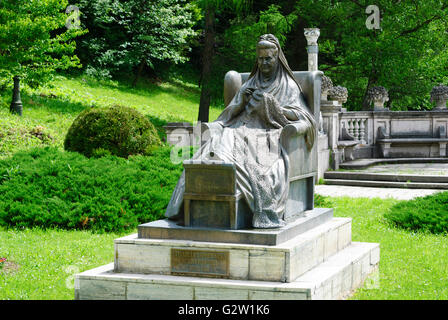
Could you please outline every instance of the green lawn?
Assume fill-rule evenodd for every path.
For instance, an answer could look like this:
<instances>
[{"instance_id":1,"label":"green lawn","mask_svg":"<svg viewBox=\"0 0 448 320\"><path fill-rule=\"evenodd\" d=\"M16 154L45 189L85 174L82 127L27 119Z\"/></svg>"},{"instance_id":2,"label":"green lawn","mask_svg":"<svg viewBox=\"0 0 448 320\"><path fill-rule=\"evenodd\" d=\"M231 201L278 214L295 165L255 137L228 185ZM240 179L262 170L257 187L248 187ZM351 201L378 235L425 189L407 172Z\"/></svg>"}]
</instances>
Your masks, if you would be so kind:
<instances>
[{"instance_id":1,"label":"green lawn","mask_svg":"<svg viewBox=\"0 0 448 320\"><path fill-rule=\"evenodd\" d=\"M112 233L104 234L94 234L82 231L72 231L29 229L18 231L0 229L0 257L7 257L8 261L0 272L0 299L26 300L30 299L37 300L44 299L57 300L74 299L74 273L90 269L113 261L113 240L121 235Z\"/></svg>"},{"instance_id":2,"label":"green lawn","mask_svg":"<svg viewBox=\"0 0 448 320\"><path fill-rule=\"evenodd\" d=\"M444 235L436 235L419 232L412 232L390 227L383 218L383 214L398 201L394 200L355 198L334 198L335 216L352 217L352 240L355 241L380 243L380 266L379 270L380 280L378 289L359 289L352 299L448 299L448 237Z\"/></svg>"},{"instance_id":3,"label":"green lawn","mask_svg":"<svg viewBox=\"0 0 448 320\"><path fill-rule=\"evenodd\" d=\"M196 85L189 82L173 79L169 81L160 83L153 83L148 80L142 80L135 89L128 84L110 80L104 81L99 81L84 77L78 77L70 79L60 76L50 86L36 90L26 88L22 89L23 117L9 114L9 105L12 95L8 92L0 92L0 158L13 154L14 152L43 144L40 140L28 133L37 126L41 126L54 139L44 144L57 146L62 148L65 135L72 122L81 111L92 106L107 106L118 104L133 107L149 117L154 124L159 127L168 122L189 122L193 123L197 120L200 90ZM223 109L211 106L210 111L210 121L215 120Z\"/></svg>"}]
</instances>

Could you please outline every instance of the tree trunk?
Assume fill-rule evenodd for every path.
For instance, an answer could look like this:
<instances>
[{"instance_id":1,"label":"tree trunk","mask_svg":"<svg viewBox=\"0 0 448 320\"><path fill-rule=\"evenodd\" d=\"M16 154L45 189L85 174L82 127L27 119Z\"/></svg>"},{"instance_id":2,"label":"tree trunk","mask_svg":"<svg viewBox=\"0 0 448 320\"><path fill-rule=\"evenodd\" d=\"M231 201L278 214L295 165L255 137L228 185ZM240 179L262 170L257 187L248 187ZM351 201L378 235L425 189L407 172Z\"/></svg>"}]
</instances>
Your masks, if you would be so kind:
<instances>
[{"instance_id":1,"label":"tree trunk","mask_svg":"<svg viewBox=\"0 0 448 320\"><path fill-rule=\"evenodd\" d=\"M214 52L214 48L215 38L214 30L215 8L211 3L206 9L205 20L205 40L202 58L201 88L201 92L199 110L198 121L205 122L209 122L210 91L210 83L212 68L212 63Z\"/></svg>"},{"instance_id":2,"label":"tree trunk","mask_svg":"<svg viewBox=\"0 0 448 320\"><path fill-rule=\"evenodd\" d=\"M140 80L141 74L145 65L145 63L144 59L142 59L137 69L137 71L133 82L132 85L134 87L137 85L139 78Z\"/></svg>"}]
</instances>

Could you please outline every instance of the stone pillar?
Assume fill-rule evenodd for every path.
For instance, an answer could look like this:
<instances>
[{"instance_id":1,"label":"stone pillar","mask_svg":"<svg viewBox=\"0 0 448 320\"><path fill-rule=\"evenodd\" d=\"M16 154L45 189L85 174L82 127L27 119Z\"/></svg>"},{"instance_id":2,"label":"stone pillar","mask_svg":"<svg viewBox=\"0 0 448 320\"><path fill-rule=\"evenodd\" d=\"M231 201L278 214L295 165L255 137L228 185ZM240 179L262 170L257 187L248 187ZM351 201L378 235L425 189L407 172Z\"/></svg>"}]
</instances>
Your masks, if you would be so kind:
<instances>
[{"instance_id":1,"label":"stone pillar","mask_svg":"<svg viewBox=\"0 0 448 320\"><path fill-rule=\"evenodd\" d=\"M317 71L318 69L318 46L317 41L320 35L320 30L317 28L304 28L304 34L306 38L307 42L308 62L308 71Z\"/></svg>"},{"instance_id":2,"label":"stone pillar","mask_svg":"<svg viewBox=\"0 0 448 320\"><path fill-rule=\"evenodd\" d=\"M10 112L12 113L16 113L21 116L22 114L23 107L20 94L20 76L16 76L12 79L14 79L14 83L13 96L12 101L10 107Z\"/></svg>"}]
</instances>

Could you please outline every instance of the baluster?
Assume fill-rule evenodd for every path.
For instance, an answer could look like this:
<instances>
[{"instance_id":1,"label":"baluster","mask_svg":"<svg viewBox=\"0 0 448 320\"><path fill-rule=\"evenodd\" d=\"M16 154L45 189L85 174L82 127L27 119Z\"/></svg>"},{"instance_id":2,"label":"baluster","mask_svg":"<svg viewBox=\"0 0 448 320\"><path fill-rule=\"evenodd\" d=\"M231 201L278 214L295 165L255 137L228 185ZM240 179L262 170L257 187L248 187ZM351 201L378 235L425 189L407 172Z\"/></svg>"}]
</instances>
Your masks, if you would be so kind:
<instances>
[{"instance_id":1,"label":"baluster","mask_svg":"<svg viewBox=\"0 0 448 320\"><path fill-rule=\"evenodd\" d=\"M359 119L354 119L354 136L356 140L359 140L359 130L360 128L359 123Z\"/></svg>"},{"instance_id":2,"label":"baluster","mask_svg":"<svg viewBox=\"0 0 448 320\"><path fill-rule=\"evenodd\" d=\"M362 144L366 144L365 135L365 123L367 119L360 119L360 140Z\"/></svg>"},{"instance_id":3,"label":"baluster","mask_svg":"<svg viewBox=\"0 0 448 320\"><path fill-rule=\"evenodd\" d=\"M348 131L350 135L353 135L354 132L353 119L349 119L347 120L348 124Z\"/></svg>"}]
</instances>

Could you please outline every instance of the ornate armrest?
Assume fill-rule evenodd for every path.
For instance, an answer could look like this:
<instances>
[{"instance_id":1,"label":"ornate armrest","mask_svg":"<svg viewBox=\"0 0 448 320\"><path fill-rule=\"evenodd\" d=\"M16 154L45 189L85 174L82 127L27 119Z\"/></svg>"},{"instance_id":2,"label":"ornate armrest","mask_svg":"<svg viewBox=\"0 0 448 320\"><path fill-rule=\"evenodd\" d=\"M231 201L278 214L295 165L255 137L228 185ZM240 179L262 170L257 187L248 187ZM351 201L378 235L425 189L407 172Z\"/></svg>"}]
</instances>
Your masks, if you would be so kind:
<instances>
[{"instance_id":1,"label":"ornate armrest","mask_svg":"<svg viewBox=\"0 0 448 320\"><path fill-rule=\"evenodd\" d=\"M204 132L208 130L213 131L218 130L222 127L221 126L218 122L203 122L205 123L201 123L201 128L202 132Z\"/></svg>"},{"instance_id":2,"label":"ornate armrest","mask_svg":"<svg viewBox=\"0 0 448 320\"><path fill-rule=\"evenodd\" d=\"M205 123L201 123L201 145L205 143L206 141L210 139L210 137L216 132L217 134L222 127L218 122L211 122L207 123L203 122Z\"/></svg>"},{"instance_id":3,"label":"ornate armrest","mask_svg":"<svg viewBox=\"0 0 448 320\"><path fill-rule=\"evenodd\" d=\"M294 137L299 136L304 136L306 132L307 128L307 125L305 121L301 120L298 121L290 124L289 124L283 127L280 137L280 141L284 146L288 145L288 140L289 140Z\"/></svg>"},{"instance_id":4,"label":"ornate armrest","mask_svg":"<svg viewBox=\"0 0 448 320\"><path fill-rule=\"evenodd\" d=\"M306 132L307 128L307 124L303 120L299 120L299 121L289 124L284 127L283 128L281 134L281 139L290 138L293 136L298 135L304 135Z\"/></svg>"}]
</instances>

